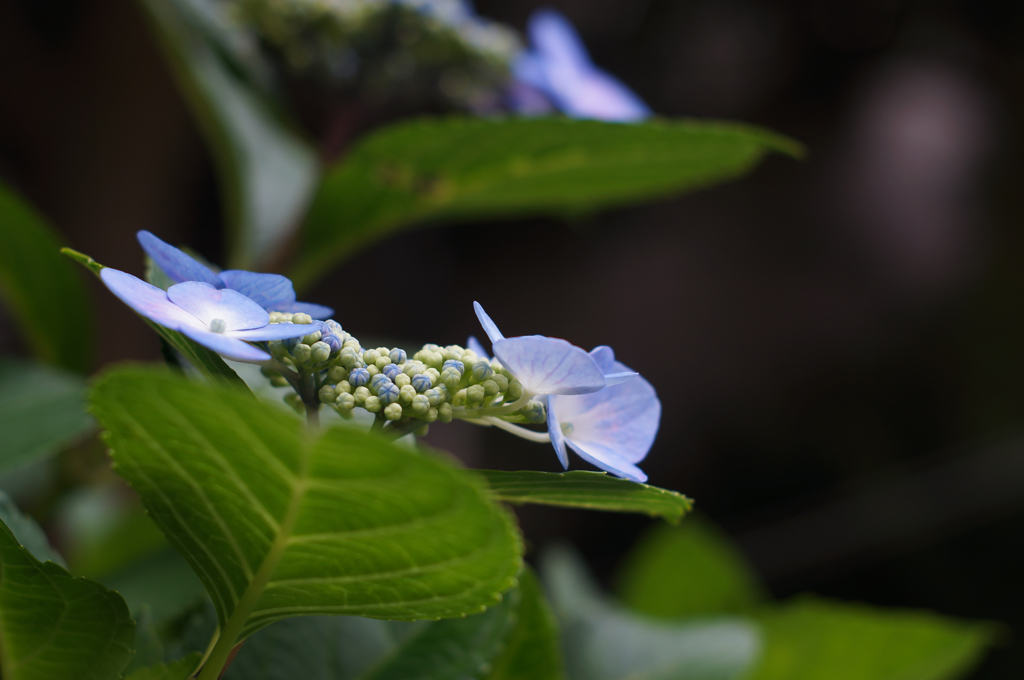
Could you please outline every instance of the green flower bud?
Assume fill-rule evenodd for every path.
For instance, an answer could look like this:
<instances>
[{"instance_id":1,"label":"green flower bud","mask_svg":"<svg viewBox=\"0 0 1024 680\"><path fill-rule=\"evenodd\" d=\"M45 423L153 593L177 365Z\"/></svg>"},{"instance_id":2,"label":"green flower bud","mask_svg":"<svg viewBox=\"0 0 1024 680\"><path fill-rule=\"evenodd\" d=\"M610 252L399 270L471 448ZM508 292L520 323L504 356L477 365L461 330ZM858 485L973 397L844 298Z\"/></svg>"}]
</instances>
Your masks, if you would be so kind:
<instances>
[{"instance_id":1,"label":"green flower bud","mask_svg":"<svg viewBox=\"0 0 1024 680\"><path fill-rule=\"evenodd\" d=\"M332 366L327 373L327 377L330 382L338 383L346 379L348 375L348 370L347 370L341 366Z\"/></svg>"},{"instance_id":2,"label":"green flower bud","mask_svg":"<svg viewBox=\"0 0 1024 680\"><path fill-rule=\"evenodd\" d=\"M280 312L273 312L269 312L269 323L274 324L279 323L285 319L285 315ZM291 314L287 314L287 320L290 321L291 319Z\"/></svg>"},{"instance_id":3,"label":"green flower bud","mask_svg":"<svg viewBox=\"0 0 1024 680\"><path fill-rule=\"evenodd\" d=\"M439 377L441 382L450 389L456 389L462 378L462 373L453 367L445 368Z\"/></svg>"},{"instance_id":4,"label":"green flower bud","mask_svg":"<svg viewBox=\"0 0 1024 680\"><path fill-rule=\"evenodd\" d=\"M425 374L430 376L433 384L439 383L441 374L439 370L434 368L428 368L425 372Z\"/></svg>"},{"instance_id":5,"label":"green flower bud","mask_svg":"<svg viewBox=\"0 0 1024 680\"><path fill-rule=\"evenodd\" d=\"M402 406L397 403L389 404L384 410L384 413L387 419L391 421L399 420L402 416L403 411Z\"/></svg>"},{"instance_id":6,"label":"green flower bud","mask_svg":"<svg viewBox=\"0 0 1024 680\"><path fill-rule=\"evenodd\" d=\"M410 404L410 410L417 415L424 415L430 410L431 406L427 397L421 394L413 397Z\"/></svg>"},{"instance_id":7,"label":"green flower bud","mask_svg":"<svg viewBox=\"0 0 1024 680\"><path fill-rule=\"evenodd\" d=\"M337 408L343 411L351 411L356 405L354 396L351 394L343 393L338 395L335 404Z\"/></svg>"},{"instance_id":8,"label":"green flower bud","mask_svg":"<svg viewBox=\"0 0 1024 680\"><path fill-rule=\"evenodd\" d=\"M291 322L294 324L308 324L312 323L312 317L306 314L302 313L296 313L291 315Z\"/></svg>"},{"instance_id":9,"label":"green flower bud","mask_svg":"<svg viewBox=\"0 0 1024 680\"><path fill-rule=\"evenodd\" d=\"M506 392L509 386L509 380L504 376L497 373L490 378L497 386L499 394Z\"/></svg>"},{"instance_id":10,"label":"green flower bud","mask_svg":"<svg viewBox=\"0 0 1024 680\"><path fill-rule=\"evenodd\" d=\"M285 403L298 413L301 415L305 413L305 408L301 398L298 394L293 392L284 396Z\"/></svg>"},{"instance_id":11,"label":"green flower bud","mask_svg":"<svg viewBox=\"0 0 1024 680\"><path fill-rule=\"evenodd\" d=\"M353 387L347 380L343 380L335 386L336 391L339 395L343 393L351 394L353 391Z\"/></svg>"},{"instance_id":12,"label":"green flower bud","mask_svg":"<svg viewBox=\"0 0 1024 680\"><path fill-rule=\"evenodd\" d=\"M379 398L371 395L366 398L363 404L364 409L372 413L376 413L382 410L383 406Z\"/></svg>"},{"instance_id":13,"label":"green flower bud","mask_svg":"<svg viewBox=\"0 0 1024 680\"><path fill-rule=\"evenodd\" d=\"M438 420L443 423L450 423L453 418L453 413L451 404L447 403L444 403L437 407Z\"/></svg>"},{"instance_id":14,"label":"green flower bud","mask_svg":"<svg viewBox=\"0 0 1024 680\"><path fill-rule=\"evenodd\" d=\"M445 347L443 353L445 360L461 360L465 351L461 346L455 345L452 345Z\"/></svg>"},{"instance_id":15,"label":"green flower bud","mask_svg":"<svg viewBox=\"0 0 1024 680\"><path fill-rule=\"evenodd\" d=\"M343 348L348 348L354 350L361 356L362 352L361 346L357 339L353 338L350 338L343 343Z\"/></svg>"},{"instance_id":16,"label":"green flower bud","mask_svg":"<svg viewBox=\"0 0 1024 680\"><path fill-rule=\"evenodd\" d=\"M375 350L371 350L363 351L362 358L366 365L369 366L376 363L379 358L381 358L379 353Z\"/></svg>"},{"instance_id":17,"label":"green flower bud","mask_svg":"<svg viewBox=\"0 0 1024 680\"><path fill-rule=\"evenodd\" d=\"M368 397L371 396L369 389L364 386L360 386L355 389L353 393L354 399L357 406L362 406L365 402Z\"/></svg>"},{"instance_id":18,"label":"green flower bud","mask_svg":"<svg viewBox=\"0 0 1024 680\"><path fill-rule=\"evenodd\" d=\"M407 361L403 366L403 373L412 378L414 375L422 373L426 370L426 366L421 362L417 360L412 361Z\"/></svg>"},{"instance_id":19,"label":"green flower bud","mask_svg":"<svg viewBox=\"0 0 1024 680\"><path fill-rule=\"evenodd\" d=\"M517 413L523 415L528 423L544 423L546 420L546 412L543 402L536 400L530 400L525 407Z\"/></svg>"},{"instance_id":20,"label":"green flower bud","mask_svg":"<svg viewBox=\"0 0 1024 680\"><path fill-rule=\"evenodd\" d=\"M380 373L380 370L374 364L370 364L365 367L369 373L371 378L376 375Z\"/></svg>"},{"instance_id":21,"label":"green flower bud","mask_svg":"<svg viewBox=\"0 0 1024 680\"><path fill-rule=\"evenodd\" d=\"M424 416L421 417L429 423L436 421L439 416L438 408L430 407Z\"/></svg>"},{"instance_id":22,"label":"green flower bud","mask_svg":"<svg viewBox=\"0 0 1024 680\"><path fill-rule=\"evenodd\" d=\"M410 385L407 385L400 388L400 402L403 404L410 404L417 394L416 390Z\"/></svg>"},{"instance_id":23,"label":"green flower bud","mask_svg":"<svg viewBox=\"0 0 1024 680\"><path fill-rule=\"evenodd\" d=\"M392 363L390 357L386 356L381 356L375 363L376 367L381 370L382 370L388 365Z\"/></svg>"},{"instance_id":24,"label":"green flower bud","mask_svg":"<svg viewBox=\"0 0 1024 680\"><path fill-rule=\"evenodd\" d=\"M302 337L302 342L305 344L311 345L319 341L322 336L321 335L320 331L315 331Z\"/></svg>"},{"instance_id":25,"label":"green flower bud","mask_svg":"<svg viewBox=\"0 0 1024 680\"><path fill-rule=\"evenodd\" d=\"M480 359L475 362L472 367L472 374L474 382L482 382L489 379L494 373L488 361Z\"/></svg>"},{"instance_id":26,"label":"green flower bud","mask_svg":"<svg viewBox=\"0 0 1024 680\"><path fill-rule=\"evenodd\" d=\"M451 402L453 406L465 406L467 402L467 390L468 389L464 388L457 391L452 398Z\"/></svg>"},{"instance_id":27,"label":"green flower bud","mask_svg":"<svg viewBox=\"0 0 1024 680\"><path fill-rule=\"evenodd\" d=\"M260 372L264 377L268 378L272 378L281 375L278 371L266 365L261 365Z\"/></svg>"},{"instance_id":28,"label":"green flower bud","mask_svg":"<svg viewBox=\"0 0 1024 680\"><path fill-rule=\"evenodd\" d=\"M400 373L394 378L394 383L401 388L411 384L411 377L404 373Z\"/></svg>"},{"instance_id":29,"label":"green flower bud","mask_svg":"<svg viewBox=\"0 0 1024 680\"><path fill-rule=\"evenodd\" d=\"M487 397L492 397L496 396L499 392L499 388L497 383L493 380L486 380L481 384Z\"/></svg>"},{"instance_id":30,"label":"green flower bud","mask_svg":"<svg viewBox=\"0 0 1024 680\"><path fill-rule=\"evenodd\" d=\"M326 362L329 360L331 352L330 346L326 343L318 341L311 346L311 353L312 361L317 364L321 364Z\"/></svg>"},{"instance_id":31,"label":"green flower bud","mask_svg":"<svg viewBox=\"0 0 1024 680\"><path fill-rule=\"evenodd\" d=\"M467 388L467 399L469 403L477 404L483 401L485 396L485 389L480 385L473 385Z\"/></svg>"},{"instance_id":32,"label":"green flower bud","mask_svg":"<svg viewBox=\"0 0 1024 680\"><path fill-rule=\"evenodd\" d=\"M292 355L297 363L304 364L309 362L312 354L311 347L308 345L303 343L299 343L292 349Z\"/></svg>"},{"instance_id":33,"label":"green flower bud","mask_svg":"<svg viewBox=\"0 0 1024 680\"><path fill-rule=\"evenodd\" d=\"M271 378L270 382L273 387L287 387L291 384L282 376L279 375Z\"/></svg>"},{"instance_id":34,"label":"green flower bud","mask_svg":"<svg viewBox=\"0 0 1024 680\"><path fill-rule=\"evenodd\" d=\"M440 403L445 401L445 395L439 388L433 388L428 390L423 394L428 400L430 406L436 406Z\"/></svg>"},{"instance_id":35,"label":"green flower bud","mask_svg":"<svg viewBox=\"0 0 1024 680\"><path fill-rule=\"evenodd\" d=\"M268 344L268 348L272 356L278 359L282 358L288 354L288 348L280 341L270 341Z\"/></svg>"},{"instance_id":36,"label":"green flower bud","mask_svg":"<svg viewBox=\"0 0 1024 680\"><path fill-rule=\"evenodd\" d=\"M476 353L471 350L466 350L463 354L461 361L467 366L472 366L477 361L481 359Z\"/></svg>"},{"instance_id":37,"label":"green flower bud","mask_svg":"<svg viewBox=\"0 0 1024 680\"><path fill-rule=\"evenodd\" d=\"M516 401L522 397L524 393L524 387L518 380L512 379L509 384L506 394L506 401Z\"/></svg>"},{"instance_id":38,"label":"green flower bud","mask_svg":"<svg viewBox=\"0 0 1024 680\"><path fill-rule=\"evenodd\" d=\"M337 395L335 388L329 385L325 385L318 391L318 397L322 403L331 403L335 402Z\"/></svg>"}]
</instances>

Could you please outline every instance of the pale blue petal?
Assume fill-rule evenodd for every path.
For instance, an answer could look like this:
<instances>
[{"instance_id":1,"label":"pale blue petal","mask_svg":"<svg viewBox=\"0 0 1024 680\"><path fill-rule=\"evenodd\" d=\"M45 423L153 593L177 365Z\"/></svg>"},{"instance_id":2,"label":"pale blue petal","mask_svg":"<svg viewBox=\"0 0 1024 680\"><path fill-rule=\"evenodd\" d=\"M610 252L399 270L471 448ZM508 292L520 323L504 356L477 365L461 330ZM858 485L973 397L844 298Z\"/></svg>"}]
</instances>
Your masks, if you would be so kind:
<instances>
[{"instance_id":1,"label":"pale blue petal","mask_svg":"<svg viewBox=\"0 0 1024 680\"><path fill-rule=\"evenodd\" d=\"M325 320L330 318L334 312L332 308L314 303L302 302L294 302L289 310L283 310L295 313L304 313L315 319Z\"/></svg>"},{"instance_id":2,"label":"pale blue petal","mask_svg":"<svg viewBox=\"0 0 1024 680\"><path fill-rule=\"evenodd\" d=\"M638 372L628 371L624 371L622 372L618 372L605 374L606 384L609 386L617 385L639 376Z\"/></svg>"},{"instance_id":3,"label":"pale blue petal","mask_svg":"<svg viewBox=\"0 0 1024 680\"><path fill-rule=\"evenodd\" d=\"M630 463L637 463L646 456L656 436L660 421L661 405L654 389L646 379L639 377L587 395L552 397L549 402L549 410L560 426L568 426L567 439L588 451L592 455L613 455ZM626 368L616 361L615 368Z\"/></svg>"},{"instance_id":4,"label":"pale blue petal","mask_svg":"<svg viewBox=\"0 0 1024 680\"><path fill-rule=\"evenodd\" d=\"M271 356L258 348L248 344L237 338L229 335L194 328L180 329L183 334L200 344L229 359L242 362L256 362L269 361Z\"/></svg>"},{"instance_id":5,"label":"pale blue petal","mask_svg":"<svg viewBox=\"0 0 1024 680\"><path fill-rule=\"evenodd\" d=\"M548 68L547 75L549 86L549 94L561 110L571 117L598 120L609 122L637 122L650 117L652 112L640 98L623 84L611 76L595 68L580 70L553 65Z\"/></svg>"},{"instance_id":6,"label":"pale blue petal","mask_svg":"<svg viewBox=\"0 0 1024 680\"><path fill-rule=\"evenodd\" d=\"M531 43L544 60L573 66L579 68L584 68L591 64L590 58L578 34L570 21L557 11L550 9L545 9L533 13L529 20L527 30Z\"/></svg>"},{"instance_id":7,"label":"pale blue petal","mask_svg":"<svg viewBox=\"0 0 1024 680\"><path fill-rule=\"evenodd\" d=\"M474 301L474 309L477 316L485 331L492 343L504 339L504 337L479 303Z\"/></svg>"},{"instance_id":8,"label":"pale blue petal","mask_svg":"<svg viewBox=\"0 0 1024 680\"><path fill-rule=\"evenodd\" d=\"M545 63L536 53L526 51L520 54L515 60L512 65L512 72L515 79L532 87L537 89L546 91L550 87L546 75Z\"/></svg>"},{"instance_id":9,"label":"pale blue petal","mask_svg":"<svg viewBox=\"0 0 1024 680\"><path fill-rule=\"evenodd\" d=\"M189 327L205 329L205 324L169 300L166 292L141 280L136 277L121 271L105 267L100 273L101 280L115 295L139 314L160 325L176 330L181 330Z\"/></svg>"},{"instance_id":10,"label":"pale blue petal","mask_svg":"<svg viewBox=\"0 0 1024 680\"><path fill-rule=\"evenodd\" d=\"M547 424L549 437L554 448L559 461L562 465L564 469L568 469L569 463L565 445L565 440L559 424L554 414L554 410L551 406L551 401L559 397L548 397L547 404Z\"/></svg>"},{"instance_id":11,"label":"pale blue petal","mask_svg":"<svg viewBox=\"0 0 1024 680\"><path fill-rule=\"evenodd\" d=\"M144 230L137 232L137 238L144 250L155 263L175 282L198 281L206 283L218 288L224 288L225 284L216 273L179 249L167 244L150 232Z\"/></svg>"},{"instance_id":12,"label":"pale blue petal","mask_svg":"<svg viewBox=\"0 0 1024 680\"><path fill-rule=\"evenodd\" d=\"M601 469L628 480L640 483L646 482L649 477L639 468L611 452L589 450L569 440L568 445L583 459Z\"/></svg>"},{"instance_id":13,"label":"pale blue petal","mask_svg":"<svg viewBox=\"0 0 1024 680\"><path fill-rule=\"evenodd\" d=\"M248 341L265 341L289 339L309 334L320 328L319 324L269 324L261 328L233 331L228 331L226 335Z\"/></svg>"},{"instance_id":14,"label":"pale blue petal","mask_svg":"<svg viewBox=\"0 0 1024 680\"><path fill-rule=\"evenodd\" d=\"M215 318L225 321L227 331L261 328L269 324L269 315L265 309L240 293L230 289L218 290L208 284L194 281L177 284L167 289L167 297L175 304L191 314L208 326Z\"/></svg>"},{"instance_id":15,"label":"pale blue petal","mask_svg":"<svg viewBox=\"0 0 1024 680\"><path fill-rule=\"evenodd\" d=\"M467 343L467 348L478 356L486 359L490 359L490 355L475 336L469 336Z\"/></svg>"},{"instance_id":16,"label":"pale blue petal","mask_svg":"<svg viewBox=\"0 0 1024 680\"><path fill-rule=\"evenodd\" d=\"M275 311L284 312L291 311L291 307L295 303L296 297L292 283L288 278L278 274L259 273L240 270L224 270L220 275L227 287L236 291L247 297L268 311Z\"/></svg>"},{"instance_id":17,"label":"pale blue petal","mask_svg":"<svg viewBox=\"0 0 1024 680\"><path fill-rule=\"evenodd\" d=\"M510 371L524 386L527 391L536 394L564 394L575 395L595 392L605 387L606 383L603 373L588 353L564 340L535 335L503 339L494 342L493 349L495 355L506 369Z\"/></svg>"},{"instance_id":18,"label":"pale blue petal","mask_svg":"<svg viewBox=\"0 0 1024 680\"><path fill-rule=\"evenodd\" d=\"M614 352L610 346L599 346L591 350L590 354L604 374L615 373L615 363Z\"/></svg>"}]
</instances>

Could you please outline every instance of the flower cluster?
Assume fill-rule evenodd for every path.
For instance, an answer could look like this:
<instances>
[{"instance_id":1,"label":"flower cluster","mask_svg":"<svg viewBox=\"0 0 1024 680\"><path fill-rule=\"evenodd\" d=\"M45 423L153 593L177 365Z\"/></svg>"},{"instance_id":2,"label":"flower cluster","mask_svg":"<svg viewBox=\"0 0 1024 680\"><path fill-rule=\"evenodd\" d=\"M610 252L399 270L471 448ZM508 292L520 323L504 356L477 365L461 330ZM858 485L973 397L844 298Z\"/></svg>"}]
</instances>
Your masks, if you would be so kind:
<instances>
[{"instance_id":1,"label":"flower cluster","mask_svg":"<svg viewBox=\"0 0 1024 680\"><path fill-rule=\"evenodd\" d=\"M427 344L411 355L398 347L365 347L333 319L318 320L302 309L330 314L328 307L296 302L291 282L282 276L238 271L217 272L145 231L138 238L156 266L174 283L165 291L119 270L103 269L100 276L111 291L146 319L181 333L227 358L261 364L261 370L274 386L292 388L284 400L315 422L323 404L349 419L357 407L375 415L373 429L393 438L419 431L435 421L446 423L456 419L502 429L532 441L551 442L563 467L568 468L567 447L598 468L637 482L647 477L636 465L648 454L660 421L660 402L651 384L617 360L609 347L602 346L588 352L564 340L538 335L505 337L479 304L474 302L476 314L492 346L493 358L472 336L465 346ZM547 433L522 427L546 423Z\"/></svg>"}]
</instances>

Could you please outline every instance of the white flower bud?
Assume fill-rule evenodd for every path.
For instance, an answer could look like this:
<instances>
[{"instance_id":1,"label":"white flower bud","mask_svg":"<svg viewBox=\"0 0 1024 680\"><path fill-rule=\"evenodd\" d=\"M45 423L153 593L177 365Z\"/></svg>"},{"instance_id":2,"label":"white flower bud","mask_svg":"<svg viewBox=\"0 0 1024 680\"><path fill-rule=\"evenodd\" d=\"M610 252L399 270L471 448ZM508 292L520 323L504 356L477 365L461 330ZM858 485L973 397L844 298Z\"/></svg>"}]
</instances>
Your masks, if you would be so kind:
<instances>
[{"instance_id":1,"label":"white flower bud","mask_svg":"<svg viewBox=\"0 0 1024 680\"><path fill-rule=\"evenodd\" d=\"M337 394L334 387L325 384L318 392L318 397L322 403L331 403L335 401L337 397Z\"/></svg>"},{"instance_id":2,"label":"white flower bud","mask_svg":"<svg viewBox=\"0 0 1024 680\"><path fill-rule=\"evenodd\" d=\"M400 399L401 403L406 404L410 404L417 394L416 390L411 386L411 385L407 385L400 388Z\"/></svg>"},{"instance_id":3,"label":"white flower bud","mask_svg":"<svg viewBox=\"0 0 1024 680\"><path fill-rule=\"evenodd\" d=\"M396 403L388 405L384 410L384 413L387 419L393 421L399 420L402 416L403 411L402 406Z\"/></svg>"},{"instance_id":4,"label":"white flower bud","mask_svg":"<svg viewBox=\"0 0 1024 680\"><path fill-rule=\"evenodd\" d=\"M338 395L335 404L338 409L345 411L350 411L356 406L355 399L352 394L343 393Z\"/></svg>"},{"instance_id":5,"label":"white flower bud","mask_svg":"<svg viewBox=\"0 0 1024 680\"><path fill-rule=\"evenodd\" d=\"M291 320L293 324L309 324L313 322L312 317L307 314L301 313L296 313L291 315Z\"/></svg>"},{"instance_id":6,"label":"white flower bud","mask_svg":"<svg viewBox=\"0 0 1024 680\"><path fill-rule=\"evenodd\" d=\"M423 395L417 395L411 400L410 407L414 414L421 415L426 414L431 408L428 398Z\"/></svg>"},{"instance_id":7,"label":"white flower bud","mask_svg":"<svg viewBox=\"0 0 1024 680\"><path fill-rule=\"evenodd\" d=\"M343 393L350 394L352 393L354 388L352 386L347 380L343 380L336 385L335 388L336 391L339 395Z\"/></svg>"},{"instance_id":8,"label":"white flower bud","mask_svg":"<svg viewBox=\"0 0 1024 680\"><path fill-rule=\"evenodd\" d=\"M371 395L366 398L363 404L364 409L372 413L376 413L381 411L383 407L381 400L377 397Z\"/></svg>"},{"instance_id":9,"label":"white flower bud","mask_svg":"<svg viewBox=\"0 0 1024 680\"><path fill-rule=\"evenodd\" d=\"M333 383L337 383L346 379L348 375L348 371L342 366L332 366L327 373L328 380Z\"/></svg>"},{"instance_id":10,"label":"white flower bud","mask_svg":"<svg viewBox=\"0 0 1024 680\"><path fill-rule=\"evenodd\" d=\"M317 364L325 363L329 360L331 352L330 346L327 343L318 341L311 346L311 357L313 362Z\"/></svg>"},{"instance_id":11,"label":"white flower bud","mask_svg":"<svg viewBox=\"0 0 1024 680\"><path fill-rule=\"evenodd\" d=\"M368 367L375 364L377 360L381 358L379 353L375 350L370 349L363 352L362 357L363 360Z\"/></svg>"},{"instance_id":12,"label":"white flower bud","mask_svg":"<svg viewBox=\"0 0 1024 680\"><path fill-rule=\"evenodd\" d=\"M320 340L322 336L320 331L315 331L302 337L302 343L312 345Z\"/></svg>"},{"instance_id":13,"label":"white flower bud","mask_svg":"<svg viewBox=\"0 0 1024 680\"><path fill-rule=\"evenodd\" d=\"M387 366L392 363L390 357L386 356L380 356L375 363L376 367L381 370L382 370Z\"/></svg>"},{"instance_id":14,"label":"white flower bud","mask_svg":"<svg viewBox=\"0 0 1024 680\"><path fill-rule=\"evenodd\" d=\"M371 377L380 373L380 370L373 364L371 364L366 367L366 369L369 373Z\"/></svg>"},{"instance_id":15,"label":"white flower bud","mask_svg":"<svg viewBox=\"0 0 1024 680\"><path fill-rule=\"evenodd\" d=\"M364 386L360 386L355 389L353 393L354 398L357 406L362 406L365 402L368 397L371 396L369 389Z\"/></svg>"},{"instance_id":16,"label":"white flower bud","mask_svg":"<svg viewBox=\"0 0 1024 680\"><path fill-rule=\"evenodd\" d=\"M400 388L411 384L412 381L410 377L404 373L400 373L394 378L394 383L400 387Z\"/></svg>"}]
</instances>

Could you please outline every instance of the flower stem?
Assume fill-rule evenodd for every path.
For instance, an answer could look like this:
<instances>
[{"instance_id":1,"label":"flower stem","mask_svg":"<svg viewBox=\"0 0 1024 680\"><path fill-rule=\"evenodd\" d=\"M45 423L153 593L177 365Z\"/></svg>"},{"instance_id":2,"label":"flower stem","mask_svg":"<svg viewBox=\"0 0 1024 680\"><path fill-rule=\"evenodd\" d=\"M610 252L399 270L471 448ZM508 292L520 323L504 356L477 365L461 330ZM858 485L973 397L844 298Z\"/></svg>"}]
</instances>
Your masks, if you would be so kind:
<instances>
[{"instance_id":1,"label":"flower stem","mask_svg":"<svg viewBox=\"0 0 1024 680\"><path fill-rule=\"evenodd\" d=\"M545 443L550 442L550 435L546 432L536 432L499 419L494 417L479 418L480 424L491 425L507 431L520 437L531 441ZM473 422L473 419L467 419L468 422Z\"/></svg>"}]
</instances>

